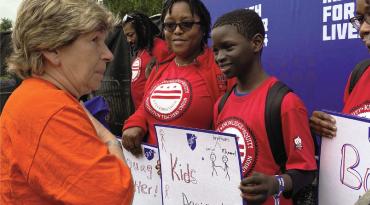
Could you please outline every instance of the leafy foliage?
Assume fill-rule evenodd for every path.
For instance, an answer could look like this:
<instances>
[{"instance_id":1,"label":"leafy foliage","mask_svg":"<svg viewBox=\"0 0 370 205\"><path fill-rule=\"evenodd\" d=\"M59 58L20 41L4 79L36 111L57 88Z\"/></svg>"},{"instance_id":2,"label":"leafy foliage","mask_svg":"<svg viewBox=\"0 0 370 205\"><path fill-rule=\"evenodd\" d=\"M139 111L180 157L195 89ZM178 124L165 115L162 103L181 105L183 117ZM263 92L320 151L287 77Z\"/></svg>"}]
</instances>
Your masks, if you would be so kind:
<instances>
[{"instance_id":1,"label":"leafy foliage","mask_svg":"<svg viewBox=\"0 0 370 205\"><path fill-rule=\"evenodd\" d=\"M1 18L0 27L0 31L7 31L11 30L12 26L12 21L10 19L6 18Z\"/></svg>"},{"instance_id":2,"label":"leafy foliage","mask_svg":"<svg viewBox=\"0 0 370 205\"><path fill-rule=\"evenodd\" d=\"M160 13L161 11L162 5L162 1L160 0L104 0L104 5L112 12L122 18L125 14L130 13L134 11L138 11L143 13L149 16Z\"/></svg>"}]
</instances>

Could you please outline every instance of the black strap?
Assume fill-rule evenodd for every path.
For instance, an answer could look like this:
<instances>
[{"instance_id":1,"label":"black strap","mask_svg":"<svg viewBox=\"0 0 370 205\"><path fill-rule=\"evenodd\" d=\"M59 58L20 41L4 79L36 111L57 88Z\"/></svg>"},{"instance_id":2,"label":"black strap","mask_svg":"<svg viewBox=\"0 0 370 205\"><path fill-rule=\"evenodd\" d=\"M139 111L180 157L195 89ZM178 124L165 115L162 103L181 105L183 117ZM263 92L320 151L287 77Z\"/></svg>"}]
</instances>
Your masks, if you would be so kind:
<instances>
[{"instance_id":1,"label":"black strap","mask_svg":"<svg viewBox=\"0 0 370 205\"><path fill-rule=\"evenodd\" d=\"M357 64L353 70L351 74L350 83L348 92L351 93L357 82L361 77L362 75L370 65L370 59L366 59Z\"/></svg>"},{"instance_id":2,"label":"black strap","mask_svg":"<svg viewBox=\"0 0 370 205\"><path fill-rule=\"evenodd\" d=\"M290 88L283 83L278 80L269 90L266 98L265 113L265 124L271 150L276 163L279 165L282 171L285 171L285 164L287 160L287 157L284 144L282 131L281 112L281 104L284 97L287 93L292 92Z\"/></svg>"},{"instance_id":3,"label":"black strap","mask_svg":"<svg viewBox=\"0 0 370 205\"><path fill-rule=\"evenodd\" d=\"M218 105L218 114L220 113L224 106L228 98L233 91L237 84L236 84L231 88L233 89L228 90L222 97Z\"/></svg>"},{"instance_id":4,"label":"black strap","mask_svg":"<svg viewBox=\"0 0 370 205\"><path fill-rule=\"evenodd\" d=\"M280 166L282 171L285 171L285 165L287 158L284 144L282 131L281 112L281 104L284 97L288 92L293 92L288 86L278 80L269 90L266 98L265 111L265 121L266 131L268 136L269 142L270 147L276 163ZM223 95L218 105L218 113L220 113L232 91L233 91L236 85L234 85L233 88Z\"/></svg>"}]
</instances>

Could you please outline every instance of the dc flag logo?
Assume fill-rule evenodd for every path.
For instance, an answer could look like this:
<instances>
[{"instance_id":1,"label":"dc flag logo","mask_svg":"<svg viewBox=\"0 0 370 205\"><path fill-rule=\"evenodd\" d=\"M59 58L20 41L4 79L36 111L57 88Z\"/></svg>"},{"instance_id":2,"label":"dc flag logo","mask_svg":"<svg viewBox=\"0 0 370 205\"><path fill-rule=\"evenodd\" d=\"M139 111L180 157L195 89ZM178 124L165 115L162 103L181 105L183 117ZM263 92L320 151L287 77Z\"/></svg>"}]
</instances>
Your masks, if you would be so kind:
<instances>
[{"instance_id":1,"label":"dc flag logo","mask_svg":"<svg viewBox=\"0 0 370 205\"><path fill-rule=\"evenodd\" d=\"M151 160L154 158L154 150L148 148L144 148L145 157L150 161Z\"/></svg>"},{"instance_id":2,"label":"dc flag logo","mask_svg":"<svg viewBox=\"0 0 370 205\"><path fill-rule=\"evenodd\" d=\"M196 148L196 141L197 137L193 134L187 133L186 136L187 134L187 138L188 144L192 151L193 150Z\"/></svg>"}]
</instances>

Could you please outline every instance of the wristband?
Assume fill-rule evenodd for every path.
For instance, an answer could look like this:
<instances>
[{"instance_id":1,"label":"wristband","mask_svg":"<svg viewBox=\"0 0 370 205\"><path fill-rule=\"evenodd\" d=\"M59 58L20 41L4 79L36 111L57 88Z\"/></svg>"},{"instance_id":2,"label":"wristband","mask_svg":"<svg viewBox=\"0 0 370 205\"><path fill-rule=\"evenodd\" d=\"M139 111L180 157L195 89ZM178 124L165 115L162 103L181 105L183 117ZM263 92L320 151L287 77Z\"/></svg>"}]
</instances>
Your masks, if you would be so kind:
<instances>
[{"instance_id":1,"label":"wristband","mask_svg":"<svg viewBox=\"0 0 370 205\"><path fill-rule=\"evenodd\" d=\"M278 181L279 187L278 193L274 194L273 196L275 203L275 205L279 205L280 203L280 196L283 192L285 189L285 185L283 177L280 175L275 175L275 179Z\"/></svg>"}]
</instances>

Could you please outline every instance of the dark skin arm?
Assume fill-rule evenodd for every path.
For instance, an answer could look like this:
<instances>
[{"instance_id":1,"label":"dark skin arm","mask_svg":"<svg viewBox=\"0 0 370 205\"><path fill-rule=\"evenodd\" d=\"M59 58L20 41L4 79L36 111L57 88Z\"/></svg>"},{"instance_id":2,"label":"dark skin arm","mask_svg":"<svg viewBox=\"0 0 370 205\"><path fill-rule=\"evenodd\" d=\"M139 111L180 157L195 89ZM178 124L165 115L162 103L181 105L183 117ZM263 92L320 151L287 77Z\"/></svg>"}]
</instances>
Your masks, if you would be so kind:
<instances>
[{"instance_id":1,"label":"dark skin arm","mask_svg":"<svg viewBox=\"0 0 370 205\"><path fill-rule=\"evenodd\" d=\"M313 130L314 133L319 135L323 137L332 138L336 136L336 133L337 129L335 125L335 119L328 114L321 111L314 111L309 121L310 126L311 130Z\"/></svg>"},{"instance_id":2,"label":"dark skin arm","mask_svg":"<svg viewBox=\"0 0 370 205\"><path fill-rule=\"evenodd\" d=\"M126 150L130 151L131 153L137 157L143 154L142 152L141 145L142 142L145 135L145 134L142 128L138 127L131 127L123 131L122 136L122 144Z\"/></svg>"},{"instance_id":3,"label":"dark skin arm","mask_svg":"<svg viewBox=\"0 0 370 205\"><path fill-rule=\"evenodd\" d=\"M254 172L251 176L242 179L240 186L241 193L241 197L245 199L249 205L260 204L266 201L268 197L278 193L279 189L279 184L275 177L275 176L266 175L258 172ZM292 180L290 176L286 174L282 175L285 184L285 188L284 192L290 192L292 189Z\"/></svg>"}]
</instances>

